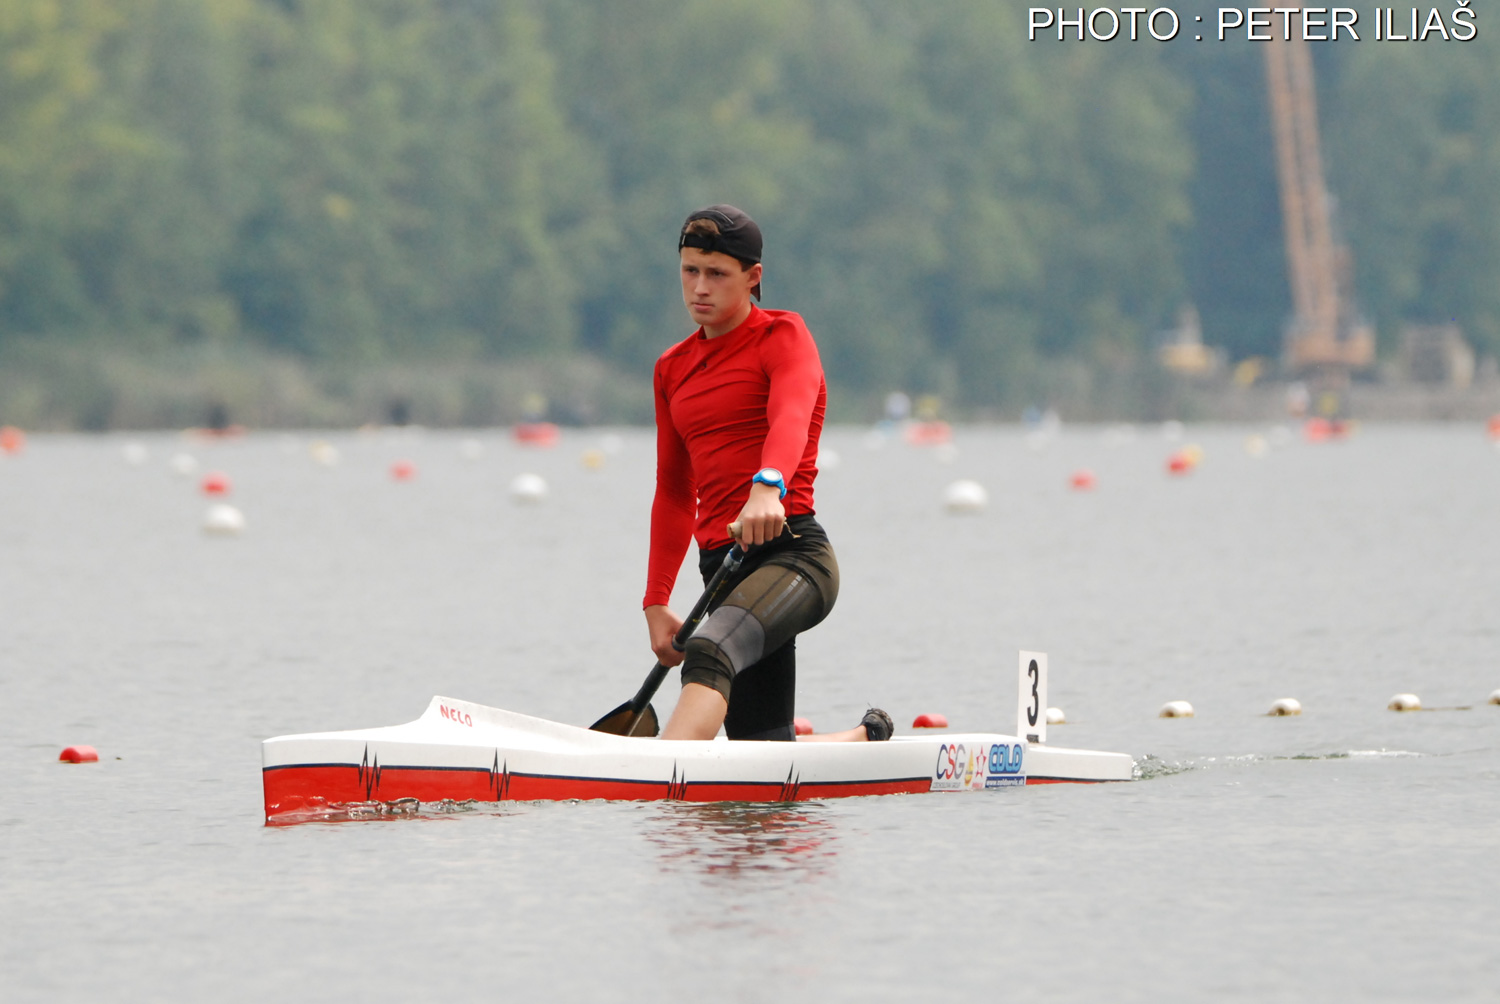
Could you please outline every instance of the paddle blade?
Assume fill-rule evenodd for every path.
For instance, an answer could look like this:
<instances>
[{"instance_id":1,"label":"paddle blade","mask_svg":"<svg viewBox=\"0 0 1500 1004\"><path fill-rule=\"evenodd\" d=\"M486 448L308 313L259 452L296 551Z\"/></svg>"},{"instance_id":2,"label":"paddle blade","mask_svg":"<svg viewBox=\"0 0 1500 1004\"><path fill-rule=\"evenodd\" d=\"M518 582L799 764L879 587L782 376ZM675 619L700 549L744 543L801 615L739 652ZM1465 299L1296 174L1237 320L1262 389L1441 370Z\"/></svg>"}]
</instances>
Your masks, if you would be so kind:
<instances>
[{"instance_id":1,"label":"paddle blade","mask_svg":"<svg viewBox=\"0 0 1500 1004\"><path fill-rule=\"evenodd\" d=\"M593 724L589 729L615 735L653 738L659 734L659 723L653 706L649 704L639 712L633 709L630 702L626 702Z\"/></svg>"}]
</instances>

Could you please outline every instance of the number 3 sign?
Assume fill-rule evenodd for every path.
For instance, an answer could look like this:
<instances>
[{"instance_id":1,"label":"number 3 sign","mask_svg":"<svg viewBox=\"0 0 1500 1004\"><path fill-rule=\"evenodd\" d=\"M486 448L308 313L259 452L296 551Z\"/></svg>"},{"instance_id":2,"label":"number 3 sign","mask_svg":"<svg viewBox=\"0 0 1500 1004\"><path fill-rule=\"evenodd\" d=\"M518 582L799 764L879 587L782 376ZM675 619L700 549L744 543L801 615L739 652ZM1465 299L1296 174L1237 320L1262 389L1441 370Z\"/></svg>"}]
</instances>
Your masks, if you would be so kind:
<instances>
[{"instance_id":1,"label":"number 3 sign","mask_svg":"<svg viewBox=\"0 0 1500 1004\"><path fill-rule=\"evenodd\" d=\"M1047 655L1043 653L1021 651L1019 659L1018 711L1016 735L1025 742L1041 744L1046 742L1047 674Z\"/></svg>"}]
</instances>

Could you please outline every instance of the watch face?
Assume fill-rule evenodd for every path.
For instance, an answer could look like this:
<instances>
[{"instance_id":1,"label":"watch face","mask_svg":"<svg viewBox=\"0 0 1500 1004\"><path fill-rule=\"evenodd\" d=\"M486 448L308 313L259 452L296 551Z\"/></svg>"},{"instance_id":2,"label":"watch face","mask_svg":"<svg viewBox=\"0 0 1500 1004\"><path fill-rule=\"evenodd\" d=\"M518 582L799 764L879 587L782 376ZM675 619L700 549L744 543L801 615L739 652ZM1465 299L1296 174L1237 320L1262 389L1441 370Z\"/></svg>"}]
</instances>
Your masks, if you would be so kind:
<instances>
[{"instance_id":1,"label":"watch face","mask_svg":"<svg viewBox=\"0 0 1500 1004\"><path fill-rule=\"evenodd\" d=\"M783 481L782 473L778 470L773 468L764 468L758 473L757 477L763 481L774 482L779 482Z\"/></svg>"}]
</instances>

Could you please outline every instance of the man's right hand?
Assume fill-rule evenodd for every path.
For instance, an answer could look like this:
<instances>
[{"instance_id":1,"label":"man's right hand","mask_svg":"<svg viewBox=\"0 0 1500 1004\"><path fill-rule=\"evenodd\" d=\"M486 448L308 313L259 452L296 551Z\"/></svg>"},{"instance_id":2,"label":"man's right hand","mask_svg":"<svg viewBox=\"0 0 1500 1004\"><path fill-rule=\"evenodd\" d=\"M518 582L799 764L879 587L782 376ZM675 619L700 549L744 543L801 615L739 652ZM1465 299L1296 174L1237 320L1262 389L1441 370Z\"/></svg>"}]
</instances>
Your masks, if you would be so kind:
<instances>
[{"instance_id":1,"label":"man's right hand","mask_svg":"<svg viewBox=\"0 0 1500 1004\"><path fill-rule=\"evenodd\" d=\"M684 622L665 605L655 605L644 608L651 647L657 658L663 666L672 667L683 662L684 654L673 646L672 642Z\"/></svg>"}]
</instances>

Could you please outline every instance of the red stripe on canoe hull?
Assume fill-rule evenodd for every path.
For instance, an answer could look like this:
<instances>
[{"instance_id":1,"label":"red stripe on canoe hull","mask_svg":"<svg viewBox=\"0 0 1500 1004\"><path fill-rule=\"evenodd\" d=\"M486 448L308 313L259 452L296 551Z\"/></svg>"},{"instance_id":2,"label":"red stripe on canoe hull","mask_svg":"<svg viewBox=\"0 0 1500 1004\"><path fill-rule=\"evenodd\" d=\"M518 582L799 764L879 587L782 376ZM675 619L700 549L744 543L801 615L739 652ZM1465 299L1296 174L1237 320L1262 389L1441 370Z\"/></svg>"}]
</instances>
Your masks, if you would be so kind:
<instances>
[{"instance_id":1,"label":"red stripe on canoe hull","mask_svg":"<svg viewBox=\"0 0 1500 1004\"><path fill-rule=\"evenodd\" d=\"M499 773L483 769L434 769L326 764L264 768L263 777L266 818L307 810L312 799L332 804L416 798L425 802L444 800L494 802L505 800L672 800L700 802L731 801L778 802L899 793L925 793L931 789L930 778L909 778L856 782L787 784L775 783L658 782Z\"/></svg>"}]
</instances>

